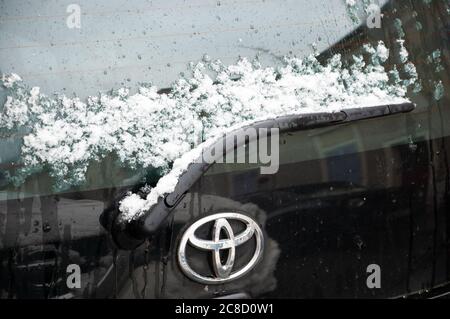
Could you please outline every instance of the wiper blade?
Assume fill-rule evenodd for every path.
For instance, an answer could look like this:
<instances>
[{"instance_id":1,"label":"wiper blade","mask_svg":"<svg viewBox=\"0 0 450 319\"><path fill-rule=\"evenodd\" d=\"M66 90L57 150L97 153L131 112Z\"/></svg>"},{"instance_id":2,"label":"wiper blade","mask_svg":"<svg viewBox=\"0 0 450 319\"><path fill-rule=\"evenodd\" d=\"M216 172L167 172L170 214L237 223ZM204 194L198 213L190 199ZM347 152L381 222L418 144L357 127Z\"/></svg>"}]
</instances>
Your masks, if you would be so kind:
<instances>
[{"instance_id":1,"label":"wiper blade","mask_svg":"<svg viewBox=\"0 0 450 319\"><path fill-rule=\"evenodd\" d=\"M203 163L194 162L189 166L187 170L179 179L174 191L162 198L148 211L143 214L138 219L125 222L118 218L119 214L117 206L103 213L115 214L106 218L111 221L111 217L115 220L108 224L111 234L114 240L119 247L127 249L134 248L147 238L151 237L157 233L173 209L180 201L193 185L212 164L203 162ZM280 133L297 131L342 124L362 120L409 112L415 109L414 103L402 103L400 104L393 104L359 108L352 108L334 112L328 112L301 114L295 114L283 116L272 119L256 122L252 124L238 129L231 134L235 135L244 134L245 129L250 127L257 128L278 128ZM233 143L228 149L224 148L224 154L240 146Z\"/></svg>"}]
</instances>

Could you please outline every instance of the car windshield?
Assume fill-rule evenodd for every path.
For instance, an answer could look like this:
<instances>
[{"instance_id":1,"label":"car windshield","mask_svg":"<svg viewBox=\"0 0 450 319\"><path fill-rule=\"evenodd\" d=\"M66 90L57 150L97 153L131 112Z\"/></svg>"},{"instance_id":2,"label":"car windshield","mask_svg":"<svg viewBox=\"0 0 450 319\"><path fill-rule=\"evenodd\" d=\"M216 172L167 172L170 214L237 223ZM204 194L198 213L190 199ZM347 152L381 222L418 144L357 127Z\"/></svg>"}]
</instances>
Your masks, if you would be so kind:
<instances>
[{"instance_id":1,"label":"car windshield","mask_svg":"<svg viewBox=\"0 0 450 319\"><path fill-rule=\"evenodd\" d=\"M395 86L389 86L374 104L391 104L400 90L406 89L404 98L415 102L418 109L427 110L444 103L448 95L449 23L450 9L447 1L421 1L416 3L399 1L356 1L334 0L325 2L284 0L248 1L133 1L125 7L121 1L82 1L75 5L57 4L41 0L20 4L16 1L1 1L0 6L0 69L3 75L3 86L0 92L1 104L13 107L3 107L2 136L0 143L0 192L5 199L82 190L102 189L145 182L152 186L170 169L174 159L198 142L190 137L183 141L187 147L168 143L170 138L161 138L162 145L151 145L155 149L161 146L161 153L169 154L163 158L134 149L124 155L117 149L87 156L83 145L68 145L68 153L82 160L64 159L60 161L48 160L61 154L60 150L51 152L52 141L33 133L47 121L55 121L47 126L57 127L58 121L47 118L48 112L39 112L39 124L33 119L28 119L31 126L21 125L21 101L34 105L33 98L44 92L48 97L55 93L62 105L75 110L87 100L106 99L102 94L107 94L137 105L135 93L144 91L150 97L155 86L161 94L177 80L196 77L198 62L213 66L201 72L215 76L214 62L220 59L221 66L235 65L242 58L258 63L257 69L273 68L296 69L299 60L313 56L314 60L302 61L307 67L302 75L316 72L325 77L324 69L317 70L315 62L330 65L342 81L346 67L336 66L338 62L360 68L368 81L380 81L379 76L399 77ZM120 145L138 144L143 131L130 129ZM342 97L334 97L332 92L319 106L325 108ZM253 67L240 63L237 68L241 75L253 72ZM85 133L74 120L70 125L80 136L79 140L85 139ZM305 104L318 92L308 88L309 95L300 95ZM382 60L385 70L381 72L367 66L378 66ZM203 131L210 123L203 122L200 139L204 139ZM361 60L353 58L363 53L370 55ZM368 107L358 99L345 100L359 103ZM340 60L328 60L340 53ZM344 152L355 152L359 149L349 148ZM447 134L447 127L438 134Z\"/></svg>"}]
</instances>

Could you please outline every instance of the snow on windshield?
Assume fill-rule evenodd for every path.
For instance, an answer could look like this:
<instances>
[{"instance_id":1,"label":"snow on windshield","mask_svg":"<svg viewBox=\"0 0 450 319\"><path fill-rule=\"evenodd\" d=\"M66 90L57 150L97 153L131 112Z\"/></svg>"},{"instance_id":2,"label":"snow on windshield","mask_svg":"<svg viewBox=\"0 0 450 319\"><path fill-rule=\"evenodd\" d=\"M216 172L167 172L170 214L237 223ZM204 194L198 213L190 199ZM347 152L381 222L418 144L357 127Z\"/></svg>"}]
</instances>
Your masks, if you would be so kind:
<instances>
[{"instance_id":1,"label":"snow on windshield","mask_svg":"<svg viewBox=\"0 0 450 319\"><path fill-rule=\"evenodd\" d=\"M364 46L367 56L354 56L352 63L343 63L340 55L336 55L322 65L313 54L305 58L285 57L283 66L278 68L262 67L257 60L242 58L235 64L226 66L219 61L192 63L193 77L181 77L173 85L169 94L157 94L158 87L142 85L136 94L130 94L127 87L87 98L84 102L80 98L61 95L47 96L40 92L39 87L28 88L17 74L3 75L2 80L8 94L0 119L0 127L3 137L25 131L20 159L22 166L9 177L17 186L31 174L45 170L55 179L55 189L59 190L84 183L86 172L90 163L101 160L109 154L116 154L121 164L134 169L156 169L161 177L155 188L149 189L147 197L142 198L135 194L129 194L121 203L120 208L126 219L135 218L153 206L160 197L174 190L179 177L200 154L202 149L226 130L256 121L288 114L334 111L350 108L407 102L406 94L409 87L417 83L417 74L412 64L406 59L401 62L411 70L409 78L401 79L396 67L387 71L383 65L389 55L389 51L381 41L376 47L369 45Z\"/></svg>"}]
</instances>

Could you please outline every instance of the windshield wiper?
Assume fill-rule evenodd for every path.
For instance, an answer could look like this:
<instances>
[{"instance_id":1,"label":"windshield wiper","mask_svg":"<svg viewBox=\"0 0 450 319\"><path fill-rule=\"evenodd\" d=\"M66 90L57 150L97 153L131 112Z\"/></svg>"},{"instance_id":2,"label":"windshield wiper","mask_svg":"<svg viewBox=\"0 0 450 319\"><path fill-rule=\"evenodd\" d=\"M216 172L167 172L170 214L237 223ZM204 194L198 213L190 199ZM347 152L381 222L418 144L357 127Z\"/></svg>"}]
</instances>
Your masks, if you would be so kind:
<instances>
[{"instance_id":1,"label":"windshield wiper","mask_svg":"<svg viewBox=\"0 0 450 319\"><path fill-rule=\"evenodd\" d=\"M103 212L101 220L103 226L109 230L115 242L120 248L131 249L142 243L145 239L150 238L158 232L173 209L180 201L193 185L208 169L212 164L204 162L200 163L195 162L190 164L186 172L180 176L174 191L163 198L159 199L157 204L138 218L130 221L123 221L119 216L118 203L114 204ZM245 129L250 127L257 128L278 128L280 133L291 132L335 125L339 125L351 122L393 115L412 111L416 106L412 103L402 103L359 108L355 108L347 109L335 112L327 112L303 114L296 114L283 116L273 119L256 122L251 125L240 128L233 133L234 137L245 133ZM225 154L241 146L234 143L232 145L226 143L223 152ZM244 139L245 143L251 142Z\"/></svg>"}]
</instances>

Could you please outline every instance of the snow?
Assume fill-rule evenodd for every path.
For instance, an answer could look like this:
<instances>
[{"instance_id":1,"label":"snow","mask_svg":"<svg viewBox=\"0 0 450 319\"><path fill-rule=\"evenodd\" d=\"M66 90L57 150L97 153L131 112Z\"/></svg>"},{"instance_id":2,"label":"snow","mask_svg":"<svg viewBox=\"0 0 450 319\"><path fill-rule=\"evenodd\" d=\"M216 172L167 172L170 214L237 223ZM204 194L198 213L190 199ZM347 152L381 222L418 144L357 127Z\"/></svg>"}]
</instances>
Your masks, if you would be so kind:
<instances>
[{"instance_id":1,"label":"snow","mask_svg":"<svg viewBox=\"0 0 450 319\"><path fill-rule=\"evenodd\" d=\"M120 211L127 216L133 216L137 214L145 205L147 201L136 194L131 193L123 199L120 204Z\"/></svg>"},{"instance_id":2,"label":"snow","mask_svg":"<svg viewBox=\"0 0 450 319\"><path fill-rule=\"evenodd\" d=\"M349 16L353 23L358 24L360 24L360 19L358 16L356 1L357 0L345 0L345 2Z\"/></svg>"},{"instance_id":3,"label":"snow","mask_svg":"<svg viewBox=\"0 0 450 319\"><path fill-rule=\"evenodd\" d=\"M444 87L442 83L442 81L438 80L440 81L436 83L434 87L434 91L433 96L436 101L439 101L444 95Z\"/></svg>"},{"instance_id":4,"label":"snow","mask_svg":"<svg viewBox=\"0 0 450 319\"><path fill-rule=\"evenodd\" d=\"M13 87L14 83L15 83L22 80L21 77L14 73L10 73L12 74L3 74L2 77L3 86L7 88L9 88Z\"/></svg>"},{"instance_id":5,"label":"snow","mask_svg":"<svg viewBox=\"0 0 450 319\"><path fill-rule=\"evenodd\" d=\"M401 62L404 63L406 63L408 60L409 54L404 45L404 40L400 39L402 40L397 40L398 45L399 43L400 49L399 54Z\"/></svg>"},{"instance_id":6,"label":"snow","mask_svg":"<svg viewBox=\"0 0 450 319\"><path fill-rule=\"evenodd\" d=\"M145 199L131 193L121 201L120 207L125 219L135 218L153 206L159 198L173 191L178 179L193 161L200 157L203 148L227 131L252 122L284 115L329 111L338 111L343 109L405 102L407 90L417 79L401 79L396 70L386 70L383 66L389 55L388 50L381 41L376 47L365 46L365 56L354 56L352 63L343 63L339 55L334 56L326 64L321 64L313 54L304 58L286 57L281 68L261 67L257 60L242 58L234 65L226 66L208 57L201 62L192 65L192 77L183 76L174 83L171 92L167 94L157 94L158 88L150 85L142 85L136 94L130 94L128 87L90 97L85 102L76 97L70 98L63 95L46 96L36 87L30 89L16 76L3 76L4 86L9 85L10 92L0 117L0 129L4 135L25 130L21 155L22 168L14 173L13 182L19 185L29 175L46 169L54 179L56 189L65 189L85 182L85 175L90 163L101 160L108 154L115 153L121 164L132 169L156 169L162 176L155 187L149 190Z\"/></svg>"},{"instance_id":7,"label":"snow","mask_svg":"<svg viewBox=\"0 0 450 319\"><path fill-rule=\"evenodd\" d=\"M377 47L377 54L381 61L381 62L385 62L389 57L389 51L382 43L378 43L380 44Z\"/></svg>"}]
</instances>

